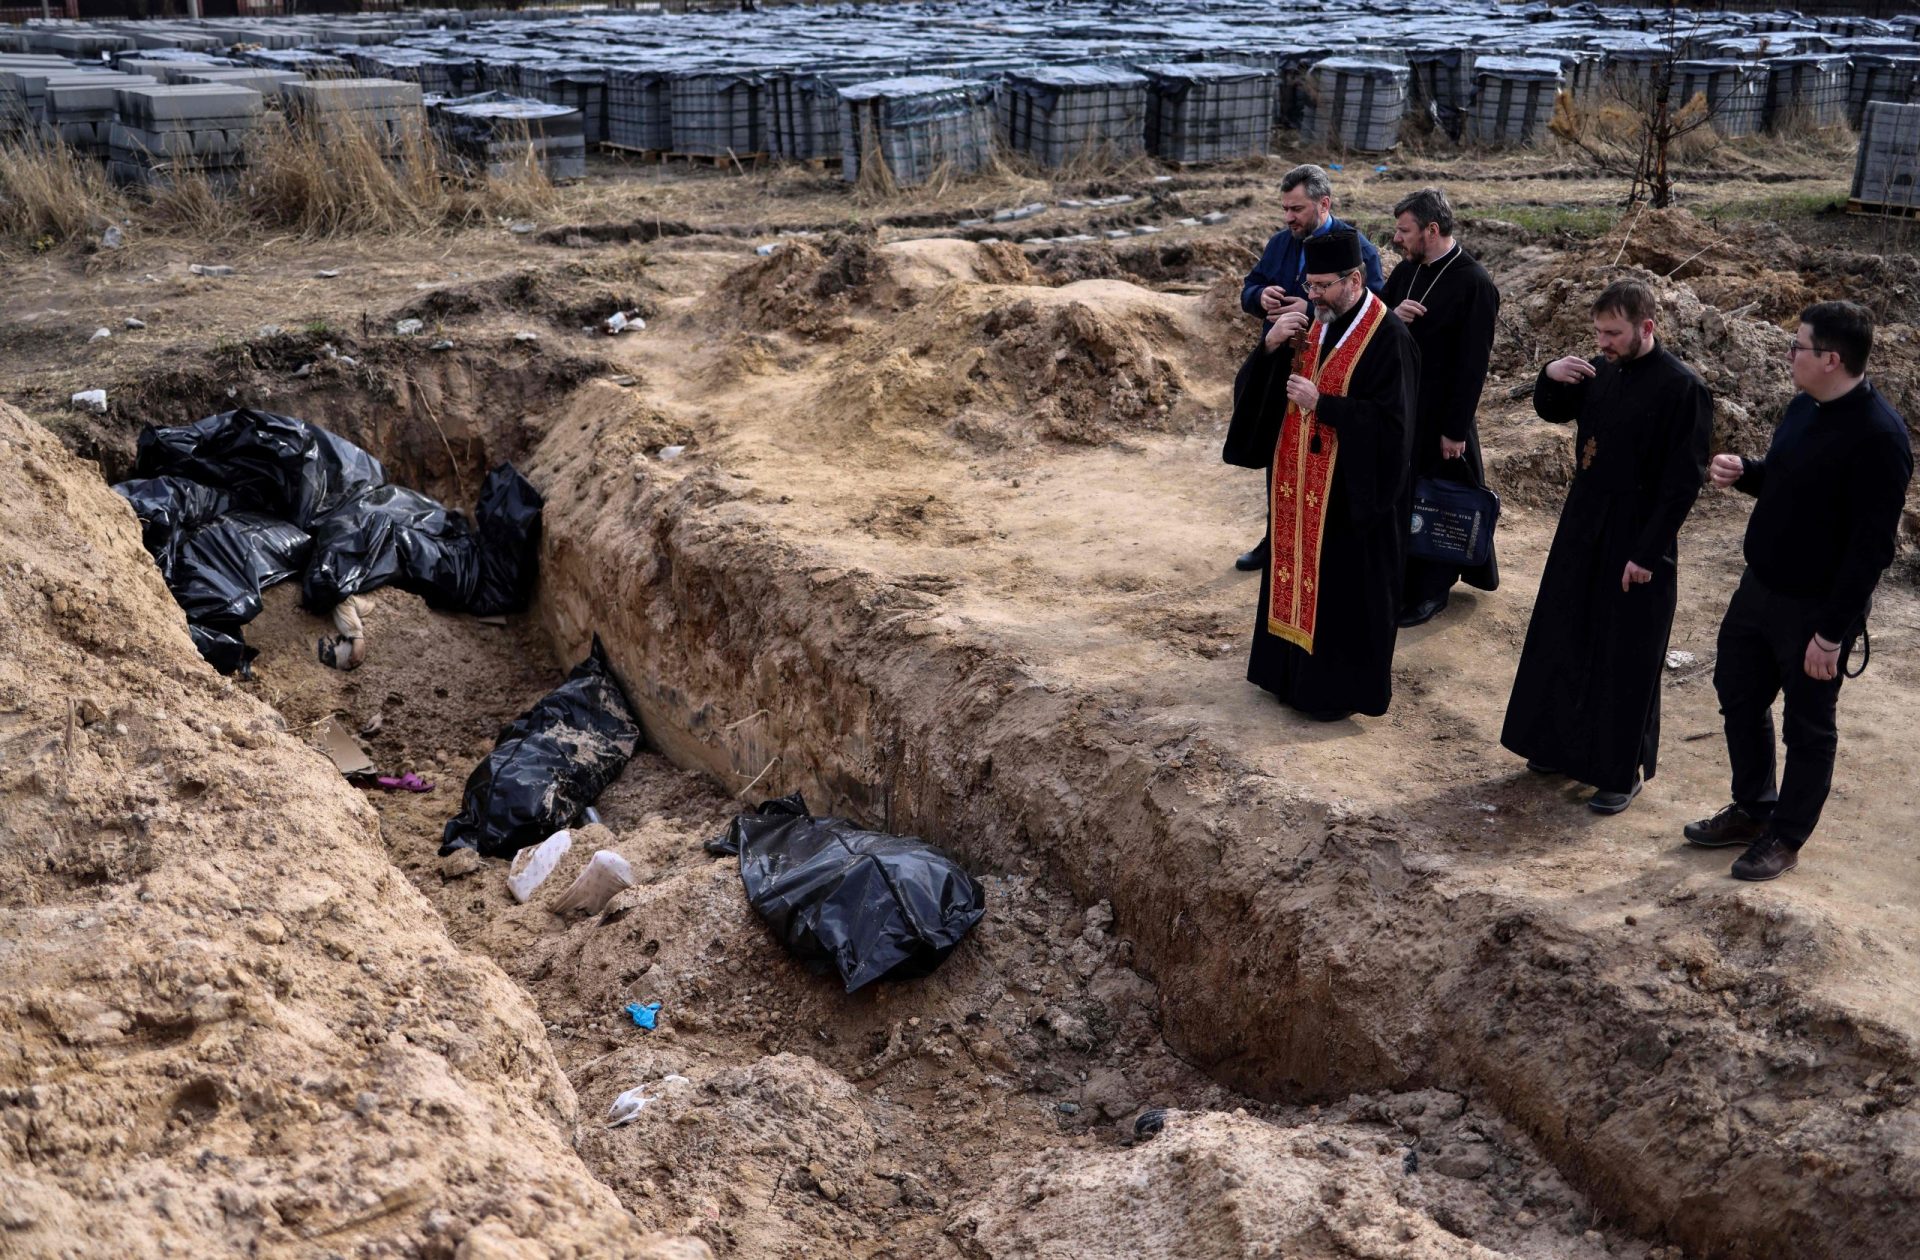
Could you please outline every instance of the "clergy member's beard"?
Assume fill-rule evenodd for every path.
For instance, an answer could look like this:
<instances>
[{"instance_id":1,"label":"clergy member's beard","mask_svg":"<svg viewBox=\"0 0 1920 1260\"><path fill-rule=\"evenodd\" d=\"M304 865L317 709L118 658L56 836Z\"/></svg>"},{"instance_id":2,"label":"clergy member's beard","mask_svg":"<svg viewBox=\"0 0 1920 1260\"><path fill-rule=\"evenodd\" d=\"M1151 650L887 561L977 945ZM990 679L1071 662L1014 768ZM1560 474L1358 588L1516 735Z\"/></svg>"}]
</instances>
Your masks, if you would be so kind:
<instances>
[{"instance_id":1,"label":"clergy member's beard","mask_svg":"<svg viewBox=\"0 0 1920 1260\"><path fill-rule=\"evenodd\" d=\"M1625 351L1620 353L1608 352L1603 352L1610 363L1617 363L1634 360L1641 356L1646 347L1646 338L1636 330Z\"/></svg>"},{"instance_id":2,"label":"clergy member's beard","mask_svg":"<svg viewBox=\"0 0 1920 1260\"><path fill-rule=\"evenodd\" d=\"M1314 318L1316 322L1323 324L1329 324L1352 308L1353 303L1349 302L1344 306L1336 309L1329 300L1322 298L1314 299Z\"/></svg>"}]
</instances>

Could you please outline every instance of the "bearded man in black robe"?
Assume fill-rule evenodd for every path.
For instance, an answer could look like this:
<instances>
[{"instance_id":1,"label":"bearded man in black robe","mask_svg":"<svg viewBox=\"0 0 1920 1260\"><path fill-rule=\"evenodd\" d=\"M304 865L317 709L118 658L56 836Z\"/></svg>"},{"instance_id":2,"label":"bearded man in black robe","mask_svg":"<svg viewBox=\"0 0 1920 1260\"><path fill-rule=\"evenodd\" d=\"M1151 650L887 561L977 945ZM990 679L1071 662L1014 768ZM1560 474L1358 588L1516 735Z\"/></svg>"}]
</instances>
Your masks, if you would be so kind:
<instances>
[{"instance_id":1,"label":"bearded man in black robe","mask_svg":"<svg viewBox=\"0 0 1920 1260\"><path fill-rule=\"evenodd\" d=\"M1358 712L1383 715L1391 699L1391 666L1410 509L1410 450L1420 356L1407 329L1366 286L1363 256L1355 233L1339 230L1305 240L1307 293L1314 313L1279 313L1239 382L1224 456L1229 464L1270 468L1269 541L1247 678L1316 721L1336 721Z\"/></svg>"},{"instance_id":2,"label":"bearded man in black robe","mask_svg":"<svg viewBox=\"0 0 1920 1260\"><path fill-rule=\"evenodd\" d=\"M1539 587L1500 742L1540 774L1564 774L1597 788L1587 804L1598 813L1620 813L1655 773L1659 732L1659 688L1677 597L1677 535L1704 481L1711 431L1712 396L1697 376L1656 341L1655 300L1645 284L1626 279L1610 285L1591 307L1600 354L1590 360L1571 355L1546 365L1536 384L1533 402L1540 418L1557 423L1576 422L1574 474Z\"/></svg>"},{"instance_id":3,"label":"bearded man in black robe","mask_svg":"<svg viewBox=\"0 0 1920 1260\"><path fill-rule=\"evenodd\" d=\"M1489 363L1501 296L1485 268L1454 240L1455 220L1452 206L1442 190L1427 187L1396 204L1394 241L1404 258L1387 279L1383 299L1409 329L1420 351L1421 375L1412 457L1413 478L1433 478L1483 487L1484 473L1476 414ZM1498 588L1497 560L1490 554L1486 564L1465 570L1447 563L1408 556L1399 624L1406 628L1426 623L1444 609L1457 580L1487 592Z\"/></svg>"}]
</instances>

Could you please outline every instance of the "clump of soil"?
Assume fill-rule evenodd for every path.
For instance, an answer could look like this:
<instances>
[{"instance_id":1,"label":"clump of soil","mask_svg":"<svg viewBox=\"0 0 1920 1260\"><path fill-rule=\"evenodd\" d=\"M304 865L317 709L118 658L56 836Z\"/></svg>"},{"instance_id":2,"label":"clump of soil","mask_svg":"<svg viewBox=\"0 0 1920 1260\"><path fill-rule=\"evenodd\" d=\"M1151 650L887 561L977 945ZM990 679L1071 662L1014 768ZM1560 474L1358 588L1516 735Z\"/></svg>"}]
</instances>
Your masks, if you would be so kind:
<instances>
[{"instance_id":1,"label":"clump of soil","mask_svg":"<svg viewBox=\"0 0 1920 1260\"><path fill-rule=\"evenodd\" d=\"M644 256L636 253L619 262L592 264L573 262L557 267L527 267L468 283L434 287L398 309L392 319L419 318L432 327L474 317L506 312L543 320L558 328L569 330L596 326L616 311L651 319L657 313L656 286L644 276Z\"/></svg>"},{"instance_id":2,"label":"clump of soil","mask_svg":"<svg viewBox=\"0 0 1920 1260\"><path fill-rule=\"evenodd\" d=\"M1163 243L1148 240L1118 243L1096 242L1053 247L1040 256L1041 278L1047 283L1059 285L1086 279L1124 279L1147 287L1186 286L1209 286L1223 279L1241 280L1258 258L1258 251L1229 241L1179 241Z\"/></svg>"}]
</instances>

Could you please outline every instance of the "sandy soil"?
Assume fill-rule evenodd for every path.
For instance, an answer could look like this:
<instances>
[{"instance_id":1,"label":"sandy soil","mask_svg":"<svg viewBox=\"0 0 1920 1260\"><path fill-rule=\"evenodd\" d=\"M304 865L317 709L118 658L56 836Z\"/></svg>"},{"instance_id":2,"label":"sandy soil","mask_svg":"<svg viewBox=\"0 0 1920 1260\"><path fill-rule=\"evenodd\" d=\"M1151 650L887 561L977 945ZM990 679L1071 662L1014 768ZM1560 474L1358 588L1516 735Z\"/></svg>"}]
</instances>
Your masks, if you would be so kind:
<instances>
[{"instance_id":1,"label":"sandy soil","mask_svg":"<svg viewBox=\"0 0 1920 1260\"><path fill-rule=\"evenodd\" d=\"M1805 297L1869 285L1889 321L1887 382L1915 415L1910 280L1857 225L1652 216L1590 241L1483 215L1464 232L1508 295L1481 425L1501 492L1503 586L1402 637L1390 716L1308 729L1243 681L1253 582L1228 566L1260 529L1258 479L1217 463L1227 383L1251 329L1232 303L1239 273L1268 232L1274 164L1160 182L1144 170L1054 193L1139 192L1130 208L1043 216L1025 237L1230 212L1231 224L1079 248L978 243L950 222L1038 190L1018 179L863 207L805 175L596 180L560 223L419 242L228 244L232 281L188 276L203 247L136 236L126 252L7 262L0 386L111 475L124 467L135 421L184 421L233 399L303 414L373 446L415 485L465 504L488 459L515 457L550 497L541 607L524 623L492 628L380 596L373 663L343 676L312 661L313 623L280 591L259 623L261 707L199 673L177 623L151 604L78 619L147 626L138 653L27 637L13 664L57 657L124 688L138 657L165 658L190 701L280 714L314 797L355 818L353 863L404 872L386 916L355 923L351 958L407 929L448 935L570 1106L524 1107L496 1139L420 1174L429 1191L362 1230L362 1250L492 1246L475 1228L529 1165L557 1182L553 1251L606 1230L666 1230L726 1254L1479 1256L1896 1255L1920 1214L1914 1130L1913 797L1900 758L1916 681L1904 648L1917 625L1908 561L1882 588L1871 673L1844 693L1841 771L1821 834L1792 878L1755 890L1678 843L1679 824L1720 804L1725 778L1708 675L1716 617L1737 574L1741 507L1708 494L1682 537L1684 592L1674 643L1697 658L1668 676L1662 774L1625 816L1596 819L1572 791L1522 774L1495 738L1567 464L1566 439L1512 395L1546 357L1585 347L1579 310L1617 260L1658 280L1672 341L1716 386L1721 437L1757 444L1785 393L1781 326ZM847 999L788 964L749 916L730 867L699 852L751 783L949 843L987 875L990 917L932 981ZM607 916L574 924L430 854L491 731L554 681L594 628L604 632L656 746L606 797L604 843L649 873ZM1347 190L1370 228L1415 180L1444 179L1467 208L1605 204L1619 189L1550 155L1466 161L1414 155ZM90 1145L58 1175L21 1138L8 1176L77 1197L7 1227L46 1247L47 1220L132 1203L130 1237L173 1209L128 1191L146 1164ZM439 781L432 795L376 799L380 832L297 740L333 712L364 728L377 759ZM103 502L88 475L49 450L51 475L14 493L48 539L18 533L24 563L74 549L49 502ZM1795 155L1727 155L1690 192L1739 204L1794 176ZM144 557L111 506L65 510L111 537L113 568L74 574L74 589L117 590ZM266 815L291 808L246 747L209 801ZM9 1069L9 1120L62 1059L47 1039ZM633 1127L601 1128L616 1093L683 1074ZM138 897L136 877L108 863L83 894L29 879L27 896ZM20 667L35 740L57 742L58 697ZM613 305L646 314L646 332L607 340L581 325ZM10 779L0 808L44 818L37 774ZM62 410L66 393L104 383L116 404L101 420ZM176 1237L280 1238L202 1213ZM436 983L413 1001L458 1024L466 1000ZM619 1006L661 998L665 1029L640 1035ZM1176 1108L1161 1136L1135 1143L1131 1121L1147 1105ZM108 1007L109 974L44 981ZM153 1071L190 1074L202 1042L171 1044ZM143 958L161 937L135 923L108 950ZM227 851L172 859L183 888ZM458 1115L502 1105L464 1076ZM349 1001L319 997L311 1021L351 1020ZM748 249L780 229L853 229ZM427 1228L441 1194L464 1241ZM266 1159L248 1175L294 1181L298 1165ZM390 336L403 314L429 320L425 338ZM106 765L105 784L155 770Z\"/></svg>"}]
</instances>

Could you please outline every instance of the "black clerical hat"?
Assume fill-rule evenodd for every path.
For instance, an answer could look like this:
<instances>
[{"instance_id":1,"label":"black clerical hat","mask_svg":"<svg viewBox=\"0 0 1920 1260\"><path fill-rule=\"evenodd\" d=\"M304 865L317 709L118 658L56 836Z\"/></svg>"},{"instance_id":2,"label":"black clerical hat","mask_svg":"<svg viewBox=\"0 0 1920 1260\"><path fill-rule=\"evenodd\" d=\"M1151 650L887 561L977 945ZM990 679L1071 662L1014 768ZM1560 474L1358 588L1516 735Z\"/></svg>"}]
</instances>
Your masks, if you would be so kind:
<instances>
[{"instance_id":1,"label":"black clerical hat","mask_svg":"<svg viewBox=\"0 0 1920 1260\"><path fill-rule=\"evenodd\" d=\"M1304 245L1305 273L1321 275L1347 272L1364 266L1358 235L1353 230L1341 229L1306 238Z\"/></svg>"}]
</instances>

